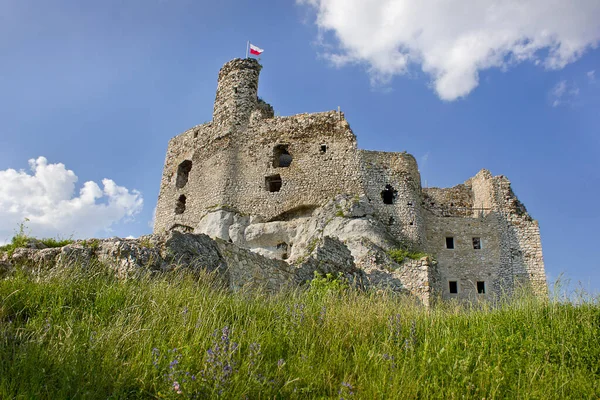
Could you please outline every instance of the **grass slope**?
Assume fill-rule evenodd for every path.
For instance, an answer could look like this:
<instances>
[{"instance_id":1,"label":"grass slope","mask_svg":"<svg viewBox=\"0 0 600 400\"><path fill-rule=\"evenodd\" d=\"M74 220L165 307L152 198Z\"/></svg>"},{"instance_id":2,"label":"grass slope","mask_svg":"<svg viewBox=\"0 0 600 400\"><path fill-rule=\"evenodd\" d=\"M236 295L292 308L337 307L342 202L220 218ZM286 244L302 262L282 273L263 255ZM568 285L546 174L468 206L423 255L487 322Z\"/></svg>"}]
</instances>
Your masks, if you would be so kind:
<instances>
[{"instance_id":1,"label":"grass slope","mask_svg":"<svg viewBox=\"0 0 600 400\"><path fill-rule=\"evenodd\" d=\"M100 270L71 270L41 279L21 272L0 282L0 398L72 399L77 398L223 398L241 399L282 398L406 399L410 398L477 399L509 398L538 399L567 398L587 399L600 397L600 307L597 300L577 305L521 297L494 309L485 306L467 307L444 303L429 311L407 300L385 293L364 293L345 289L337 282L316 281L313 289L270 296L258 293L230 293L218 286L209 276L195 277L176 273L159 277L121 281Z\"/></svg>"}]
</instances>

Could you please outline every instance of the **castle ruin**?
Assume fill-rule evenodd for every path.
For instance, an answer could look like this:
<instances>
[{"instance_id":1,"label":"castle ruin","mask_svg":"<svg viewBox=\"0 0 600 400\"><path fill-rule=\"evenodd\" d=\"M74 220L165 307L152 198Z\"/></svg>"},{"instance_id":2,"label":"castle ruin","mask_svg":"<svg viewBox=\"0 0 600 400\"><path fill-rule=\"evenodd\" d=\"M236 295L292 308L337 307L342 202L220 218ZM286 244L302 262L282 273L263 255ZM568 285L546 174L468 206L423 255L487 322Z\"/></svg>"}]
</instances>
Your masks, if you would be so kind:
<instances>
[{"instance_id":1,"label":"castle ruin","mask_svg":"<svg viewBox=\"0 0 600 400\"><path fill-rule=\"evenodd\" d=\"M544 295L547 289L538 223L532 219L504 176L492 176L486 169L453 188L422 188L416 159L408 153L384 152L358 149L356 138L342 112L337 111L276 117L273 108L257 96L261 65L254 59L233 59L220 69L212 121L192 128L169 140L156 213L154 233L175 230L207 234L274 259L284 260L292 266L302 263L314 248L315 241L328 237L337 239L350 250L353 262L365 271L372 284L384 284L413 294L426 302L435 294L445 298L486 298L512 292L518 285L528 285L535 294ZM421 251L432 256L425 260L399 262L389 258L389 250L396 248Z\"/></svg>"}]
</instances>

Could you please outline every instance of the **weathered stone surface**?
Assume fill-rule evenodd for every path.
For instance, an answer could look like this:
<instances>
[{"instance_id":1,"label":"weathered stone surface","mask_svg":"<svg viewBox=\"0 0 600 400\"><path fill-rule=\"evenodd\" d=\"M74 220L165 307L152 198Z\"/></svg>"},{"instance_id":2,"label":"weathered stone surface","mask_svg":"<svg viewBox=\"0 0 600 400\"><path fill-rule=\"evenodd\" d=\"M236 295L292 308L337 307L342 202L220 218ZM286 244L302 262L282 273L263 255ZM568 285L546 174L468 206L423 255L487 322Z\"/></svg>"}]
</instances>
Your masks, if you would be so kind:
<instances>
[{"instance_id":1,"label":"weathered stone surface","mask_svg":"<svg viewBox=\"0 0 600 400\"><path fill-rule=\"evenodd\" d=\"M87 266L91 263L94 253L92 248L87 247L80 243L74 243L65 246L61 248L61 252L58 256L56 263L61 268L71 267L77 265Z\"/></svg>"},{"instance_id":2,"label":"weathered stone surface","mask_svg":"<svg viewBox=\"0 0 600 400\"><path fill-rule=\"evenodd\" d=\"M303 260L297 260L299 265L296 276L296 281L299 283L310 281L314 276L314 272L324 275L330 274L335 277L342 275L347 281L359 287L366 287L368 284L364 271L356 266L352 255L346 246L337 239L326 236L314 244L314 248L310 254Z\"/></svg>"},{"instance_id":3,"label":"weathered stone surface","mask_svg":"<svg viewBox=\"0 0 600 400\"><path fill-rule=\"evenodd\" d=\"M225 271L227 267L220 254L216 242L203 234L185 234L178 232L172 232L162 236L158 241L158 247L163 260L169 266L177 266L187 268L196 271L201 269L205 269L211 271Z\"/></svg>"},{"instance_id":4,"label":"weathered stone surface","mask_svg":"<svg viewBox=\"0 0 600 400\"><path fill-rule=\"evenodd\" d=\"M234 213L224 210L216 210L208 213L202 218L194 229L194 233L199 233L206 234L212 237L222 239L226 241L230 240L229 229L234 222L233 217Z\"/></svg>"},{"instance_id":5,"label":"weathered stone surface","mask_svg":"<svg viewBox=\"0 0 600 400\"><path fill-rule=\"evenodd\" d=\"M59 248L47 248L39 251L35 254L34 259L35 263L42 266L51 266L55 264L59 255L63 251Z\"/></svg>"},{"instance_id":6,"label":"weathered stone surface","mask_svg":"<svg viewBox=\"0 0 600 400\"><path fill-rule=\"evenodd\" d=\"M359 281L362 271L354 266L349 250L341 242L327 237L314 250L307 262L299 267L278 259L271 259L220 239L214 240L203 234L195 234L172 231L159 235L150 235L135 239L123 239L117 238L98 240L79 241L61 248L40 250L25 248L17 248L10 259L3 253L0 257L0 272L7 274L18 264L29 268L44 267L49 270L80 267L85 268L93 264L102 265L114 271L115 275L121 278L134 278L140 274L166 272L177 269L187 269L193 271L205 270L216 273L233 291L243 288L258 288L272 292L302 283L313 276L315 270L324 273L342 274L351 281Z\"/></svg>"},{"instance_id":7,"label":"weathered stone surface","mask_svg":"<svg viewBox=\"0 0 600 400\"><path fill-rule=\"evenodd\" d=\"M120 239L104 240L100 242L97 249L94 254L100 262L114 269L118 276L123 277L131 276L142 270L149 270L154 271L161 270L163 264L163 260L161 255L157 248L150 242L150 238L146 236L138 240L124 239Z\"/></svg>"},{"instance_id":8,"label":"weathered stone surface","mask_svg":"<svg viewBox=\"0 0 600 400\"><path fill-rule=\"evenodd\" d=\"M7 253L1 252L0 253L0 277L4 277L3 276L8 274L12 271L13 267L11 260L9 258Z\"/></svg>"}]
</instances>

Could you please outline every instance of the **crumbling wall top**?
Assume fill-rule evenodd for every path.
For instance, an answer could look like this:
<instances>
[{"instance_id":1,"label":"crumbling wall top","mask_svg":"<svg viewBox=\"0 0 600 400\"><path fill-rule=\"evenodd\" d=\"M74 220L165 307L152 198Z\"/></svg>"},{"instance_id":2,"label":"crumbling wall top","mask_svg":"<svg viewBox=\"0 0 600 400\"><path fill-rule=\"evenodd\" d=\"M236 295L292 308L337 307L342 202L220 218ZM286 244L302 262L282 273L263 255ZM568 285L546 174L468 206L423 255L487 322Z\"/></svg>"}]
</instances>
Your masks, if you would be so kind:
<instances>
[{"instance_id":1,"label":"crumbling wall top","mask_svg":"<svg viewBox=\"0 0 600 400\"><path fill-rule=\"evenodd\" d=\"M250 58L243 59L239 58L236 58L225 63L222 67L219 72L218 79L220 80L234 70L253 69L259 72L262 68L262 66L256 59Z\"/></svg>"}]
</instances>

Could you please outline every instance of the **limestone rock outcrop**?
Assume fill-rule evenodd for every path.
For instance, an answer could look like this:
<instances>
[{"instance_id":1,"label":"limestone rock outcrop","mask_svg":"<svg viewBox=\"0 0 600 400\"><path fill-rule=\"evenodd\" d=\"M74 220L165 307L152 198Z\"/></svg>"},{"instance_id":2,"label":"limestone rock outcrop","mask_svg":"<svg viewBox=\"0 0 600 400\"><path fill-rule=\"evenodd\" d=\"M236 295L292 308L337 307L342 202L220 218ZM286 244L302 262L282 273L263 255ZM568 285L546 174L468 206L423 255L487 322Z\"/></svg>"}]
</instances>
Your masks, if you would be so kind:
<instances>
[{"instance_id":1,"label":"limestone rock outcrop","mask_svg":"<svg viewBox=\"0 0 600 400\"><path fill-rule=\"evenodd\" d=\"M0 254L0 271L9 272L16 264L35 271L71 268L76 266L85 267L98 263L113 271L120 278L134 277L141 273L167 272L174 269L203 270L214 272L234 291L244 287L259 287L270 292L300 285L312 279L316 272L323 275L341 276L352 285L360 288L379 287L413 295L425 303L431 301L431 293L423 289L433 273L435 264L426 258L419 262L405 262L398 264L386 252L398 244L372 215L373 211L365 198L352 197L340 195L321 208L291 216L284 220L266 222L256 217L245 216L225 207L206 213L193 234L176 230L130 239L117 238L81 240L59 248L42 248L38 245L17 249L9 256L5 253ZM416 285L408 288L403 285L407 278Z\"/></svg>"}]
</instances>

